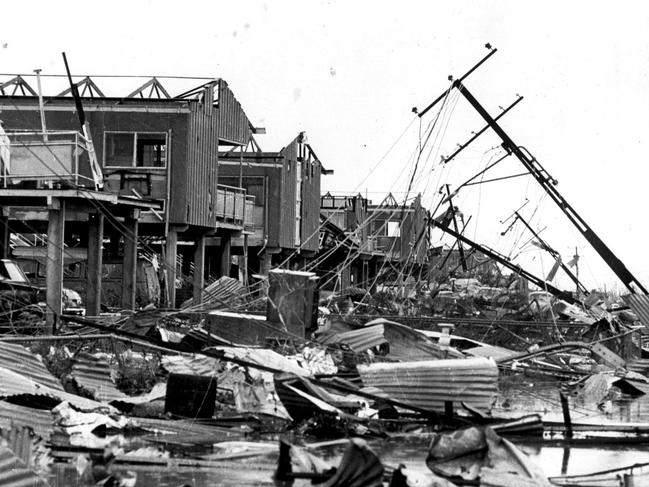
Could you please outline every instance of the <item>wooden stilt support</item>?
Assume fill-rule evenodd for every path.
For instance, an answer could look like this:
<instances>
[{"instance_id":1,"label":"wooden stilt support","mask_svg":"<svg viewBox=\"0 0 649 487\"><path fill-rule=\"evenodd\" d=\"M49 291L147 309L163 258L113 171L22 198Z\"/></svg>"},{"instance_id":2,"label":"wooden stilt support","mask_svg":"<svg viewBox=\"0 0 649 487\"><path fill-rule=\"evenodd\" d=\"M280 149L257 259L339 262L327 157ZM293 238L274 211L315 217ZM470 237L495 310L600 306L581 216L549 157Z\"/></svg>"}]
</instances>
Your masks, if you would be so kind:
<instances>
[{"instance_id":1,"label":"wooden stilt support","mask_svg":"<svg viewBox=\"0 0 649 487\"><path fill-rule=\"evenodd\" d=\"M48 234L47 253L46 276L46 299L47 303L46 318L46 325L48 333L52 334L56 333L62 309L63 252L65 221L65 205L64 201L58 200L53 200L49 211Z\"/></svg>"},{"instance_id":2,"label":"wooden stilt support","mask_svg":"<svg viewBox=\"0 0 649 487\"><path fill-rule=\"evenodd\" d=\"M88 242L87 251L88 255L87 270L86 316L99 316L101 309L101 302L102 284L101 280L102 272L102 250L104 227L104 216L101 214L90 214L88 222Z\"/></svg>"},{"instance_id":3,"label":"wooden stilt support","mask_svg":"<svg viewBox=\"0 0 649 487\"><path fill-rule=\"evenodd\" d=\"M172 309L176 307L175 300L176 294L175 285L177 268L176 264L177 256L177 241L178 235L175 230L169 229L166 239L166 259L165 263L166 277L166 282L168 297L167 307Z\"/></svg>"},{"instance_id":4,"label":"wooden stilt support","mask_svg":"<svg viewBox=\"0 0 649 487\"><path fill-rule=\"evenodd\" d=\"M123 285L122 292L122 308L131 310L135 309L136 301L137 263L138 220L139 214L136 210L131 217L125 218L124 223L125 228L124 241L123 276L122 281Z\"/></svg>"},{"instance_id":5,"label":"wooden stilt support","mask_svg":"<svg viewBox=\"0 0 649 487\"><path fill-rule=\"evenodd\" d=\"M201 235L196 239L194 253L194 264L193 287L193 301L194 305L198 305L202 300L203 291L205 286L205 243L206 239L205 235Z\"/></svg>"}]
</instances>

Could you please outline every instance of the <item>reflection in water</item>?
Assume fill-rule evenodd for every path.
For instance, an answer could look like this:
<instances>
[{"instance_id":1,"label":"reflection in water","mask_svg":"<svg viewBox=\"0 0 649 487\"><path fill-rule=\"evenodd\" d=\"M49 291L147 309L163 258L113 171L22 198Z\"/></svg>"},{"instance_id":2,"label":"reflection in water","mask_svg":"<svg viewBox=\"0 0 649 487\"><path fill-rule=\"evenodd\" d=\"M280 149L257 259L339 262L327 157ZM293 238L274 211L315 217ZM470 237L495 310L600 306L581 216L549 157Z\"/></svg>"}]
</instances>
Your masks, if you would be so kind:
<instances>
[{"instance_id":1,"label":"reflection in water","mask_svg":"<svg viewBox=\"0 0 649 487\"><path fill-rule=\"evenodd\" d=\"M586 447L543 446L540 441L514 441L521 449L535 460L548 476L584 474L638 463L649 462L649 452L635 446L602 445L598 448ZM271 478L276 465L277 453L224 463L218 469L206 471L198 469L177 471L152 467L129 467L128 470L136 471L138 476L137 485L141 487L163 486L168 487L177 487L186 483L194 487L205 486L228 486L273 485ZM501 382L499 399L493 412L495 416L512 417L538 412L548 421L563 421L558 393L560 387L556 381L540 382L518 377L505 377ZM570 399L571 411L573 422L615 423L624 422L649 423L649 394L633 400L611 401L603 404L585 403L573 395ZM386 466L406 465L408 475L424 478L432 476L425 463L431 437L427 435L423 436L412 435L388 440L373 440L369 443ZM80 486L77 474L72 466L61 464L52 467L51 486ZM340 445L313 452L332 465L337 465L346 445ZM296 482L295 486L311 484Z\"/></svg>"},{"instance_id":2,"label":"reflection in water","mask_svg":"<svg viewBox=\"0 0 649 487\"><path fill-rule=\"evenodd\" d=\"M223 462L223 467L212 471L190 470L176 471L151 467L127 468L138 473L137 487L177 487L186 483L194 487L209 486L228 486L273 485L271 478L276 465L277 453L235 461ZM535 460L548 476L582 474L629 465L635 463L649 462L649 452L630 447L595 448L543 446L538 443L514 441L518 447ZM421 478L430 477L430 472L425 464L430 438L414 436L413 437L388 440L373 440L369 442L384 464L390 466L405 465L409 474ZM53 474L50 480L52 486L80 486L76 471L69 465L59 464L53 467ZM339 462L346 445L339 445L334 447L318 450L317 454L333 466Z\"/></svg>"}]
</instances>

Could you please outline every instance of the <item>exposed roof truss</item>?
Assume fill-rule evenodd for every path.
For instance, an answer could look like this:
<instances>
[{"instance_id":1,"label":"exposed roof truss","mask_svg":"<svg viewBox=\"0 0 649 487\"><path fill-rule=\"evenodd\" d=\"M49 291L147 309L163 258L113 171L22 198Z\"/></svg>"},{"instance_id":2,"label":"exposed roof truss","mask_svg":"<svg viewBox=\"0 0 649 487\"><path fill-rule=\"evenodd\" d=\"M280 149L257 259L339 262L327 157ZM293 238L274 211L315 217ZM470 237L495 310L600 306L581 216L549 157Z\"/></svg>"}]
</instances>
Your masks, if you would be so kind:
<instances>
[{"instance_id":1,"label":"exposed roof truss","mask_svg":"<svg viewBox=\"0 0 649 487\"><path fill-rule=\"evenodd\" d=\"M37 94L25 80L20 76L16 76L8 81L0 84L0 93L3 95L11 95L9 96L21 95L25 96L29 95L33 96L37 96ZM13 87L13 90L10 88Z\"/></svg>"}]
</instances>

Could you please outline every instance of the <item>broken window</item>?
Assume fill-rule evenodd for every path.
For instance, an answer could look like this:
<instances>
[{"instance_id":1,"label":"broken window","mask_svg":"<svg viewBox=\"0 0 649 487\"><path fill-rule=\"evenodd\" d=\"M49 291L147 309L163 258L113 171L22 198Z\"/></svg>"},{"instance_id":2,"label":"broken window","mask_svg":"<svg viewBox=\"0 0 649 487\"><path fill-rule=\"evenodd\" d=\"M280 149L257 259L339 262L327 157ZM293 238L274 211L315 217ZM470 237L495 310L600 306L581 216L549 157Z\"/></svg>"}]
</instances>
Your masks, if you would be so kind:
<instances>
[{"instance_id":1,"label":"broken window","mask_svg":"<svg viewBox=\"0 0 649 487\"><path fill-rule=\"evenodd\" d=\"M153 167L162 168L166 167L167 157L166 153L167 145L167 135L163 133L121 132L105 132L104 166L109 167Z\"/></svg>"},{"instance_id":2,"label":"broken window","mask_svg":"<svg viewBox=\"0 0 649 487\"><path fill-rule=\"evenodd\" d=\"M136 160L136 165L139 167L165 167L166 161L166 134L136 134L137 145Z\"/></svg>"}]
</instances>

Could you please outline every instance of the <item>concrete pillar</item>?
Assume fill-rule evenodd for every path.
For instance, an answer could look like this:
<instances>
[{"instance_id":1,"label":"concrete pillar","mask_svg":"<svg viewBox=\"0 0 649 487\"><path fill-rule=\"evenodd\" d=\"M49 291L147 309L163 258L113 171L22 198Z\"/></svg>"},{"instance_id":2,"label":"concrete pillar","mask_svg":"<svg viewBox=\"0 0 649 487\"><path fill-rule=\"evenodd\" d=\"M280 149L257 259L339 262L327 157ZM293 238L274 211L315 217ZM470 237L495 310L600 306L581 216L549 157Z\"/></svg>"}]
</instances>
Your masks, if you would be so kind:
<instances>
[{"instance_id":1,"label":"concrete pillar","mask_svg":"<svg viewBox=\"0 0 649 487\"><path fill-rule=\"evenodd\" d=\"M193 302L195 305L201 302L203 293L205 277L205 243L206 239L205 235L201 235L196 239L194 251L194 263L193 286Z\"/></svg>"},{"instance_id":2,"label":"concrete pillar","mask_svg":"<svg viewBox=\"0 0 649 487\"><path fill-rule=\"evenodd\" d=\"M86 314L89 316L99 316L101 309L101 304L102 284L101 280L102 272L102 249L104 229L104 216L101 214L91 214L88 221L87 272Z\"/></svg>"},{"instance_id":3,"label":"concrete pillar","mask_svg":"<svg viewBox=\"0 0 649 487\"><path fill-rule=\"evenodd\" d=\"M63 253L65 221L65 205L64 201L58 200L53 200L52 205L49 211L46 274L46 299L47 303L46 318L46 326L49 333L54 334L58 326L62 308Z\"/></svg>"},{"instance_id":4,"label":"concrete pillar","mask_svg":"<svg viewBox=\"0 0 649 487\"><path fill-rule=\"evenodd\" d=\"M124 219L124 248L122 288L122 308L131 310L135 309L136 299L137 265L138 218L139 215L135 214Z\"/></svg>"},{"instance_id":5,"label":"concrete pillar","mask_svg":"<svg viewBox=\"0 0 649 487\"><path fill-rule=\"evenodd\" d=\"M176 262L177 260L177 231L169 229L166 239L166 258L165 265L167 293L168 300L166 304L168 308L175 308L175 285L177 270Z\"/></svg>"},{"instance_id":6,"label":"concrete pillar","mask_svg":"<svg viewBox=\"0 0 649 487\"><path fill-rule=\"evenodd\" d=\"M222 237L221 242L221 251L220 276L229 276L230 271L231 255L231 236L227 235Z\"/></svg>"}]
</instances>

